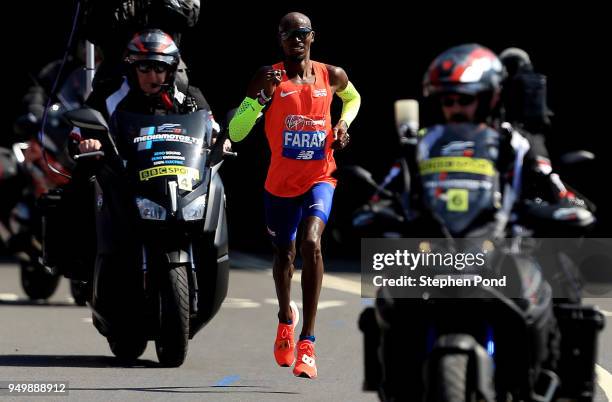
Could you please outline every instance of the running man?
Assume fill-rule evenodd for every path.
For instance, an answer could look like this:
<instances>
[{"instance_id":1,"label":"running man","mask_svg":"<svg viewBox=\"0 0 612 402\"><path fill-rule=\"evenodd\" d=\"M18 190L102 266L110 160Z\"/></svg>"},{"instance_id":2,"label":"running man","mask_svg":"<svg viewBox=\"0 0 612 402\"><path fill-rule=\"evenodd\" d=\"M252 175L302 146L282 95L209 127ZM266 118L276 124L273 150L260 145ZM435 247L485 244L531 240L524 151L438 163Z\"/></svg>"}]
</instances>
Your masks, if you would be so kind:
<instances>
[{"instance_id":1,"label":"running man","mask_svg":"<svg viewBox=\"0 0 612 402\"><path fill-rule=\"evenodd\" d=\"M282 18L279 25L279 37L285 60L271 66L264 66L255 75L248 88L247 94L229 125L231 141L242 141L252 129L260 112L265 109L265 131L271 151L271 160L265 185L265 215L267 230L272 240L274 252L273 274L279 306L277 335L274 345L274 356L279 366L290 367L295 363L294 376L313 378L317 376L315 357L315 321L324 268L321 250L321 237L330 213L336 180L330 176L336 168L333 151L343 149L349 142L348 128L357 115L360 105L360 97L343 69L311 60L310 51L315 35L309 17L293 11ZM296 235L301 222L303 226L300 250L303 261L301 282L303 295L303 311L304 321L297 345L297 360L294 332L299 320L297 305L290 299L291 281L296 253ZM337 94L343 102L342 114L337 124L332 128L330 110L333 94Z\"/></svg>"}]
</instances>

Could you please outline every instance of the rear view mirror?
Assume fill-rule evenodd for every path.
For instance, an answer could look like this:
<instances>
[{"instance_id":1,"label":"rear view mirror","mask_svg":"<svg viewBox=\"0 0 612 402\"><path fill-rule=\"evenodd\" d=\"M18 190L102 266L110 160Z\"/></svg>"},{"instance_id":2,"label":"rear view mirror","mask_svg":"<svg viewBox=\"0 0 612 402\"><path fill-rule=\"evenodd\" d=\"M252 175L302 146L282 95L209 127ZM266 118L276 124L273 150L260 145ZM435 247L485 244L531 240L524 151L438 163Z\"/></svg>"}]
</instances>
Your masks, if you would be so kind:
<instances>
[{"instance_id":1,"label":"rear view mirror","mask_svg":"<svg viewBox=\"0 0 612 402\"><path fill-rule=\"evenodd\" d=\"M396 128L400 139L406 138L411 139L416 139L419 126L419 106L418 101L411 99L403 99L395 102L394 107Z\"/></svg>"},{"instance_id":2,"label":"rear view mirror","mask_svg":"<svg viewBox=\"0 0 612 402\"><path fill-rule=\"evenodd\" d=\"M577 150L579 151L574 151L566 153L561 156L561 163L564 165L572 165L583 162L595 160L595 155L589 151L583 150Z\"/></svg>"}]
</instances>

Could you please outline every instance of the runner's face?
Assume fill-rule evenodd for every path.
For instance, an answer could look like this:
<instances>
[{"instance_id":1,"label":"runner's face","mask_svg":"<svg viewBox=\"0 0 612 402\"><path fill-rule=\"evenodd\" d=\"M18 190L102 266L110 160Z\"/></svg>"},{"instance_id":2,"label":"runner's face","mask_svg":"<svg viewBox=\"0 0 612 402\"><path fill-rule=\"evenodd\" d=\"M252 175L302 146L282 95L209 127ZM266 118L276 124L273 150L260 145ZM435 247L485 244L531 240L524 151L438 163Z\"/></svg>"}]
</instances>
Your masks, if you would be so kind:
<instances>
[{"instance_id":1,"label":"runner's face","mask_svg":"<svg viewBox=\"0 0 612 402\"><path fill-rule=\"evenodd\" d=\"M300 61L306 58L309 53L311 45L314 40L314 32L310 26L299 20L295 20L283 27L279 31L279 37L284 54L291 60Z\"/></svg>"}]
</instances>

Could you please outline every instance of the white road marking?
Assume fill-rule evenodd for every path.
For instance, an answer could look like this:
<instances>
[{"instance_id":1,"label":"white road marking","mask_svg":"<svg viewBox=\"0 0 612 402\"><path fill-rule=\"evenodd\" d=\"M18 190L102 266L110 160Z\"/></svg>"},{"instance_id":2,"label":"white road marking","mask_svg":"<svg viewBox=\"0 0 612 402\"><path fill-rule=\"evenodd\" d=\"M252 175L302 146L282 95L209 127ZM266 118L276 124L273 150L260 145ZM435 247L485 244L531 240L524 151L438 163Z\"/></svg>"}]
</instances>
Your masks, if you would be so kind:
<instances>
[{"instance_id":1,"label":"white road marking","mask_svg":"<svg viewBox=\"0 0 612 402\"><path fill-rule=\"evenodd\" d=\"M321 310L334 307L338 307L343 306L347 304L345 301L334 300L330 300L328 301L320 301L318 304L317 310Z\"/></svg>"},{"instance_id":2,"label":"white road marking","mask_svg":"<svg viewBox=\"0 0 612 402\"><path fill-rule=\"evenodd\" d=\"M612 398L612 374L605 369L601 365L596 365L596 371L597 381L599 385L602 389L606 396L609 402Z\"/></svg>"},{"instance_id":3,"label":"white road marking","mask_svg":"<svg viewBox=\"0 0 612 402\"><path fill-rule=\"evenodd\" d=\"M347 304L347 302L338 300L329 300L327 301L319 301L318 306L318 310L321 310L334 307L338 307L343 306ZM268 298L264 300L264 304L278 305L278 303L277 299ZM296 302L296 304L299 308L303 308L303 304L300 302Z\"/></svg>"},{"instance_id":4,"label":"white road marking","mask_svg":"<svg viewBox=\"0 0 612 402\"><path fill-rule=\"evenodd\" d=\"M612 312L601 309L600 310L604 316L608 317L612 317Z\"/></svg>"},{"instance_id":5,"label":"white road marking","mask_svg":"<svg viewBox=\"0 0 612 402\"><path fill-rule=\"evenodd\" d=\"M324 274L322 284L323 287L330 289L336 290L355 295L361 295L361 284L359 281L351 280L343 278L329 274ZM301 282L301 270L296 270L291 281L296 282ZM272 270L270 269L268 274L272 275Z\"/></svg>"},{"instance_id":6,"label":"white road marking","mask_svg":"<svg viewBox=\"0 0 612 402\"><path fill-rule=\"evenodd\" d=\"M86 323L92 323L92 318L90 317L84 317L86 318L81 318L81 322Z\"/></svg>"},{"instance_id":7,"label":"white road marking","mask_svg":"<svg viewBox=\"0 0 612 402\"><path fill-rule=\"evenodd\" d=\"M235 298L226 298L222 306L222 307L229 308L256 308L261 306L261 304L257 302L252 301L251 299Z\"/></svg>"},{"instance_id":8,"label":"white road marking","mask_svg":"<svg viewBox=\"0 0 612 402\"><path fill-rule=\"evenodd\" d=\"M361 295L361 284L359 281L347 279L325 273L323 277L322 286L329 289L332 289L355 295ZM296 270L292 278L292 282L301 282L301 270ZM271 276L273 275L272 269L266 269L267 273Z\"/></svg>"},{"instance_id":9,"label":"white road marking","mask_svg":"<svg viewBox=\"0 0 612 402\"><path fill-rule=\"evenodd\" d=\"M327 274L325 274L323 278L323 285L324 287L336 290L341 291L355 295L361 296L361 283L358 281L350 280L343 278Z\"/></svg>"},{"instance_id":10,"label":"white road marking","mask_svg":"<svg viewBox=\"0 0 612 402\"><path fill-rule=\"evenodd\" d=\"M0 293L0 301L15 301L19 300L19 296L17 294L9 293Z\"/></svg>"}]
</instances>

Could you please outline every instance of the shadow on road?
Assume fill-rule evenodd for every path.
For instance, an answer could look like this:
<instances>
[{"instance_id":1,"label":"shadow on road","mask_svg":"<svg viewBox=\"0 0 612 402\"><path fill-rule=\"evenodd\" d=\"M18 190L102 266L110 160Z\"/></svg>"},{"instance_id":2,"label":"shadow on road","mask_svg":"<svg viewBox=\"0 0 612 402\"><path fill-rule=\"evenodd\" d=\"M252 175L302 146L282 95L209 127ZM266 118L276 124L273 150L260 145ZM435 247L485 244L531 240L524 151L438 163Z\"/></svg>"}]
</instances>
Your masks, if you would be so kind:
<instances>
[{"instance_id":1,"label":"shadow on road","mask_svg":"<svg viewBox=\"0 0 612 402\"><path fill-rule=\"evenodd\" d=\"M129 391L144 392L167 393L192 394L217 394L238 393L261 394L274 394L297 395L300 393L287 391L276 391L261 389L268 387L241 385L213 386L204 385L202 386L187 386L165 387L105 387L77 388L71 387L69 391Z\"/></svg>"},{"instance_id":2,"label":"shadow on road","mask_svg":"<svg viewBox=\"0 0 612 402\"><path fill-rule=\"evenodd\" d=\"M230 264L231 268L236 269L263 270L271 269L273 259L271 254L264 254L246 253L234 250L230 250ZM361 272L360 260L354 258L340 257L328 257L324 254L323 258L325 266L325 272L332 273L350 272L357 273ZM297 269L301 268L302 262L299 252L294 263Z\"/></svg>"},{"instance_id":3,"label":"shadow on road","mask_svg":"<svg viewBox=\"0 0 612 402\"><path fill-rule=\"evenodd\" d=\"M164 393L187 394L221 394L238 393L261 394L273 394L296 395L300 393L287 391L280 391L264 390L269 387L242 385L230 385L218 386L203 385L201 386L178 386L166 387L162 386L154 387L140 387L136 386L132 387L70 387L69 392L82 391L124 391L145 392ZM93 359L96 356L86 356ZM42 356L33 356L37 358Z\"/></svg>"},{"instance_id":4,"label":"shadow on road","mask_svg":"<svg viewBox=\"0 0 612 402\"><path fill-rule=\"evenodd\" d=\"M0 355L0 366L40 367L70 367L93 368L116 368L120 367L127 368L158 368L162 367L156 362L148 360L138 360L132 363L123 362L114 357L106 356L62 355Z\"/></svg>"},{"instance_id":5,"label":"shadow on road","mask_svg":"<svg viewBox=\"0 0 612 402\"><path fill-rule=\"evenodd\" d=\"M77 307L84 308L81 306L77 306L74 302L66 301L65 302L59 301L51 301L51 302L44 300L32 300L23 298L25 299L12 300L0 299L0 306L24 306L31 307L35 306L46 307L66 307L73 308Z\"/></svg>"}]
</instances>

